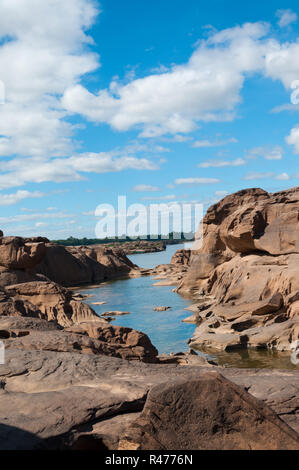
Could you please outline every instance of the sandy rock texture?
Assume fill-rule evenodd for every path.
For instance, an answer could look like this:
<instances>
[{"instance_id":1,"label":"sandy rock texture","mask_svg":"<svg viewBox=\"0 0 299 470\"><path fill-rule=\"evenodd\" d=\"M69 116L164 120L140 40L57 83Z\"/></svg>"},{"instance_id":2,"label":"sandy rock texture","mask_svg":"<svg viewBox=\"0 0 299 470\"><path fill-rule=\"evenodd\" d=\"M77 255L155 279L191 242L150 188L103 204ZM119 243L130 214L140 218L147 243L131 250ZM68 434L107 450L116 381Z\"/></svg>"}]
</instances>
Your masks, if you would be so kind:
<instances>
[{"instance_id":1,"label":"sandy rock texture","mask_svg":"<svg viewBox=\"0 0 299 470\"><path fill-rule=\"evenodd\" d=\"M177 292L193 297L193 314L189 321L199 324L190 343L191 347L227 350L235 348L271 348L283 351L289 350L292 343L299 338L299 187L271 194L261 189L253 189L243 190L228 196L209 208L203 220L203 232L199 231L193 250L189 253L178 253L171 262L177 267L181 258L183 277L178 283Z\"/></svg>"},{"instance_id":2,"label":"sandy rock texture","mask_svg":"<svg viewBox=\"0 0 299 470\"><path fill-rule=\"evenodd\" d=\"M79 352L65 352L9 349L6 352L6 364L0 366L0 449L77 448L117 449L131 434L130 425L148 410L162 419L155 423L155 436L164 435L162 450L168 442L171 448L176 439L172 425L175 418L182 427L180 434L184 443L190 438L186 448L214 448L218 436L224 448L248 448L248 442L259 448L299 448L298 434L299 420L298 412L299 380L297 371L241 370L194 366L180 366L173 364L146 364L139 361L130 361L105 355L83 354ZM206 415L206 419L199 421L194 418ZM176 385L178 378L182 385Z\"/></svg>"}]
</instances>

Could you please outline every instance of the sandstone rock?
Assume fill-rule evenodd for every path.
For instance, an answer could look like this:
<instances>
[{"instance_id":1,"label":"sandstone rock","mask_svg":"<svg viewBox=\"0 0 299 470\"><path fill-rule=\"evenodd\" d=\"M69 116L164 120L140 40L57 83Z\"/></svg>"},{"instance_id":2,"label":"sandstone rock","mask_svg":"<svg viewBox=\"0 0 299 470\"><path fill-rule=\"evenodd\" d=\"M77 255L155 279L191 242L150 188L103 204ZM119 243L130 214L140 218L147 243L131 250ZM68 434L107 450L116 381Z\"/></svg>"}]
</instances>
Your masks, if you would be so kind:
<instances>
[{"instance_id":1,"label":"sandstone rock","mask_svg":"<svg viewBox=\"0 0 299 470\"><path fill-rule=\"evenodd\" d=\"M46 250L44 242L33 242L29 241L26 243L22 238L18 237L2 237L0 240L0 265L10 269L26 269L31 268L38 264L42 259L45 255Z\"/></svg>"},{"instance_id":2,"label":"sandstone rock","mask_svg":"<svg viewBox=\"0 0 299 470\"><path fill-rule=\"evenodd\" d=\"M101 355L108 355L129 360L138 360L146 362L157 362L156 358L158 353L156 349L145 334L136 331L130 328L111 326L104 320L96 321L89 321L63 329L55 322L48 322L44 320L21 317L0 317L0 337L3 339L6 349L13 349L62 352L76 352L84 354Z\"/></svg>"},{"instance_id":3,"label":"sandstone rock","mask_svg":"<svg viewBox=\"0 0 299 470\"><path fill-rule=\"evenodd\" d=\"M131 424L120 441L119 450L135 449L142 450L259 450L299 449L299 435L281 421L271 409L216 372L203 372L194 380L177 380L171 383L166 383L156 386L149 392L145 406L141 414L135 422Z\"/></svg>"},{"instance_id":4,"label":"sandstone rock","mask_svg":"<svg viewBox=\"0 0 299 470\"><path fill-rule=\"evenodd\" d=\"M62 326L67 326L84 321L89 320L101 321L91 307L72 296L72 292L52 282L28 282L6 287L2 292L2 298L0 294L0 316L20 316L40 318L56 322Z\"/></svg>"},{"instance_id":5,"label":"sandstone rock","mask_svg":"<svg viewBox=\"0 0 299 470\"><path fill-rule=\"evenodd\" d=\"M102 317L119 316L127 315L131 313L132 312L126 311L108 311L101 314Z\"/></svg>"},{"instance_id":6,"label":"sandstone rock","mask_svg":"<svg viewBox=\"0 0 299 470\"><path fill-rule=\"evenodd\" d=\"M180 264L178 265L188 266L190 262L191 254L191 250L181 249L182 250L177 250L173 256L172 255L171 264L173 265Z\"/></svg>"},{"instance_id":7,"label":"sandstone rock","mask_svg":"<svg viewBox=\"0 0 299 470\"><path fill-rule=\"evenodd\" d=\"M67 332L71 332L83 335L87 334L91 338L95 339L107 344L111 350L115 350L117 352L108 354L118 357L134 360L139 360L145 362L157 362L158 351L152 344L147 335L143 333L130 328L112 325L108 325L107 322L100 324L94 321L87 321L73 326L66 329Z\"/></svg>"},{"instance_id":8,"label":"sandstone rock","mask_svg":"<svg viewBox=\"0 0 299 470\"><path fill-rule=\"evenodd\" d=\"M134 361L128 361L103 355L88 355L77 352L67 353L48 351L24 351L9 349L6 352L6 364L0 366L0 449L60 449L71 448L79 444L88 449L91 441L97 441L98 449L102 444L102 449L117 449L120 431L125 434L124 427L130 424L129 414L142 412L149 389L158 384L164 383L168 386L179 377L187 382L200 379L200 371L207 368L198 366L180 366L176 364L146 364ZM299 429L299 374L295 371L247 370L221 369L222 373L235 383L249 390L252 395L265 402L285 421L295 429ZM197 398L201 397L202 389L197 388L191 392L183 402L188 408L185 419L192 419L192 411ZM236 400L236 406L239 402L238 395L232 395L230 404L225 401L228 412ZM282 446L284 441L280 420L276 432ZM242 414L243 402L242 407L229 417L237 421ZM266 437L261 437L261 443L269 434L262 421L261 425ZM223 391L223 397L229 388L221 386L216 393ZM218 396L209 393L207 404ZM180 412L178 407L170 421ZM256 411L252 419L250 410L249 419L255 420ZM189 440L193 444L196 433ZM269 441L269 448L272 448L273 441ZM217 411L223 402L219 401ZM246 403L250 395L246 394ZM252 426L252 431L259 428ZM222 432L219 428L216 435ZM223 413L227 412L224 406ZM236 442L240 442L236 436Z\"/></svg>"},{"instance_id":9,"label":"sandstone rock","mask_svg":"<svg viewBox=\"0 0 299 470\"><path fill-rule=\"evenodd\" d=\"M289 190L271 194L259 189L248 189L228 196L218 203L208 209L203 221L203 238L198 239L197 250L192 250L188 269L177 289L179 293L191 295L197 299L195 310L201 322L211 319L211 325L217 325L217 332L214 326L205 328L201 324L190 343L198 346L220 348L233 347L268 347L286 350L298 329L299 317L298 313L299 269L299 218L299 188L294 188ZM204 303L208 304L208 308L201 308ZM287 322L292 318L292 323Z\"/></svg>"},{"instance_id":10,"label":"sandstone rock","mask_svg":"<svg viewBox=\"0 0 299 470\"><path fill-rule=\"evenodd\" d=\"M118 250L100 247L98 249L85 247L65 247L50 243L46 245L46 253L41 263L34 268L34 274L42 274L51 280L64 286L74 286L97 283L124 275L129 274L131 270L136 270L136 266L128 259L122 250Z\"/></svg>"}]
</instances>

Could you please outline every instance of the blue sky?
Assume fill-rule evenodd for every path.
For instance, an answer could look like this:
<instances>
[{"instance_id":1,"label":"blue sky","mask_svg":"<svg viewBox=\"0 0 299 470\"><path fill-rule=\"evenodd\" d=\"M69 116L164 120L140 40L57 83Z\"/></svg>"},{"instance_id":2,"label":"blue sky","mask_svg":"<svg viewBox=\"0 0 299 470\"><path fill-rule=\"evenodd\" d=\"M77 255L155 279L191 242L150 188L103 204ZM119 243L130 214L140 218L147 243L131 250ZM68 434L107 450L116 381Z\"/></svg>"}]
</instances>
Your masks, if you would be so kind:
<instances>
[{"instance_id":1,"label":"blue sky","mask_svg":"<svg viewBox=\"0 0 299 470\"><path fill-rule=\"evenodd\" d=\"M260 187L272 192L298 185L299 124L298 105L291 102L291 95L299 86L299 9L295 1L252 2L248 4L232 1L170 0L104 0L0 0L0 79L5 85L5 103L0 106L0 227L6 234L43 235L53 239L74 236L94 236L96 221L94 210L101 203L117 204L117 195L127 195L128 204L135 203L199 201L208 206L226 194L248 187Z\"/></svg>"}]
</instances>

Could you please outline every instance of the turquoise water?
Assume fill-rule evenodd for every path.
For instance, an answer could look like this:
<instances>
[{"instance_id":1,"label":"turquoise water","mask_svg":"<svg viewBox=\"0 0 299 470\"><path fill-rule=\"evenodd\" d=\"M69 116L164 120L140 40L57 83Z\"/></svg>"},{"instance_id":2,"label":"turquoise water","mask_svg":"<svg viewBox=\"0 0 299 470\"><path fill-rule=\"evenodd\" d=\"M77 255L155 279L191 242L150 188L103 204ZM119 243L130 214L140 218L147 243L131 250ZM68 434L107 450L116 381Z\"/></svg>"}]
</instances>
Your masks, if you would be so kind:
<instances>
[{"instance_id":1,"label":"turquoise water","mask_svg":"<svg viewBox=\"0 0 299 470\"><path fill-rule=\"evenodd\" d=\"M196 326L181 322L191 313L183 309L192 303L172 291L175 286L152 286L157 281L152 277L143 275L143 277L105 282L95 288L80 290L81 294L91 294L86 300L98 314L113 310L130 311L130 315L116 317L112 324L134 328L147 334L160 353L188 351L187 341L192 335ZM159 264L169 263L172 256L177 249L181 249L185 245L170 245L164 252L132 255L130 259L136 264L144 268L152 268ZM159 313L152 310L158 306L171 306L171 310ZM102 301L108 303L98 306L93 303Z\"/></svg>"}]
</instances>

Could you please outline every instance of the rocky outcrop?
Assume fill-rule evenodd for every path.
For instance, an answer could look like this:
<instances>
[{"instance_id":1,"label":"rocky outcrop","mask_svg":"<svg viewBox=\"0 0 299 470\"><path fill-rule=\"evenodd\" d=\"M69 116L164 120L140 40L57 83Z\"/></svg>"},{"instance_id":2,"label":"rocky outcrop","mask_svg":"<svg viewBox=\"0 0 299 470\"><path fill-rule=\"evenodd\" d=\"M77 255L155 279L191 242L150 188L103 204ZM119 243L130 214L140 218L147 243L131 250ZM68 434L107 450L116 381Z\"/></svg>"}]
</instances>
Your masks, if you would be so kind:
<instances>
[{"instance_id":1,"label":"rocky outcrop","mask_svg":"<svg viewBox=\"0 0 299 470\"><path fill-rule=\"evenodd\" d=\"M220 438L224 449L233 447L232 435L235 439L235 447L248 449L248 442L255 444L259 441L260 448L299 448L295 430L299 425L298 405L299 387L299 378L296 371L243 370L221 369L221 375L229 378L229 382L215 374L213 380L205 371L214 369L195 366L180 366L173 364L145 364L138 361L129 361L104 355L83 354L79 351L67 352L18 350L11 348L6 351L6 363L0 366L0 449L63 449L68 448L105 450L118 448L132 422L148 409L152 397L160 398L155 400L156 412L161 418L156 427L156 433L164 436L167 425L170 444L176 438L174 430L183 425L178 435L185 441L190 438L186 448L208 448L216 443L216 437ZM179 377L183 386L171 388ZM254 400L253 396L270 406L272 411L259 401ZM160 384L165 384L158 389L148 392ZM293 433L282 421L293 428ZM161 406L167 402L170 408ZM242 390L250 390L250 395ZM195 419L201 415L203 420ZM177 422L173 428L175 417ZM276 417L274 411L281 419Z\"/></svg>"},{"instance_id":2,"label":"rocky outcrop","mask_svg":"<svg viewBox=\"0 0 299 470\"><path fill-rule=\"evenodd\" d=\"M38 318L56 322L63 327L68 326L88 320L101 321L90 306L82 302L69 290L49 281L40 282L34 281L9 286L5 287L0 293L0 316L21 316Z\"/></svg>"},{"instance_id":3,"label":"rocky outcrop","mask_svg":"<svg viewBox=\"0 0 299 470\"><path fill-rule=\"evenodd\" d=\"M276 414L264 404L216 372L203 372L198 374L197 378L192 380L180 379L159 385L150 390L143 411L136 421L131 424L125 433L120 439L119 450L259 450L299 449L299 436L279 419Z\"/></svg>"},{"instance_id":4,"label":"rocky outcrop","mask_svg":"<svg viewBox=\"0 0 299 470\"><path fill-rule=\"evenodd\" d=\"M39 237L32 238L10 237L0 237L0 286L47 279L64 286L72 286L95 283L129 274L137 270L137 266L132 263L121 249L106 248L101 246L91 247L70 247L66 248L50 242L47 239Z\"/></svg>"},{"instance_id":5,"label":"rocky outcrop","mask_svg":"<svg viewBox=\"0 0 299 470\"><path fill-rule=\"evenodd\" d=\"M34 269L34 273L43 275L55 282L65 286L76 286L86 284L98 283L107 280L127 275L132 271L138 269L127 257L121 249L104 248L100 246L94 247L64 247L50 243L46 245L46 253L41 262Z\"/></svg>"},{"instance_id":6,"label":"rocky outcrop","mask_svg":"<svg viewBox=\"0 0 299 470\"><path fill-rule=\"evenodd\" d=\"M199 325L190 344L193 347L224 349L251 347L258 348L273 348L283 351L289 349L291 343L299 338L299 187L281 192L270 194L260 189L248 189L228 196L218 203L208 209L190 257L188 270L178 286L178 292L192 296L197 304L193 317Z\"/></svg>"},{"instance_id":7,"label":"rocky outcrop","mask_svg":"<svg viewBox=\"0 0 299 470\"><path fill-rule=\"evenodd\" d=\"M46 251L46 247L44 242L37 242L29 239L26 243L21 237L0 237L0 265L7 268L15 270L22 270L29 269L33 267L39 263L45 255Z\"/></svg>"},{"instance_id":8,"label":"rocky outcrop","mask_svg":"<svg viewBox=\"0 0 299 470\"><path fill-rule=\"evenodd\" d=\"M101 355L107 355L122 358L128 360L137 360L145 362L157 362L157 356L158 352L145 334L132 329L116 326L112 326L104 320L96 319L83 322L64 329L54 321L47 321L33 318L23 317L0 317L0 337L7 349L66 352L76 352L84 354Z\"/></svg>"}]
</instances>

